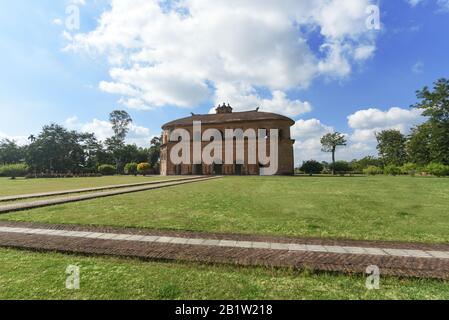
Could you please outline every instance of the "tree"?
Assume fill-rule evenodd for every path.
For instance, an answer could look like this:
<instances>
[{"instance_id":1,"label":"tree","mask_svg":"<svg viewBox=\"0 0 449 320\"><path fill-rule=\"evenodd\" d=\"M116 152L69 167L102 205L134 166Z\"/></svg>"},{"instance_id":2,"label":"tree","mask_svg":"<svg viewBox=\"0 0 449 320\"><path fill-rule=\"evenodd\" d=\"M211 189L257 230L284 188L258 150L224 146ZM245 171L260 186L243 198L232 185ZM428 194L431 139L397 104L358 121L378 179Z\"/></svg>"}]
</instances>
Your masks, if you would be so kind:
<instances>
[{"instance_id":1,"label":"tree","mask_svg":"<svg viewBox=\"0 0 449 320\"><path fill-rule=\"evenodd\" d=\"M129 126L132 122L133 121L129 114L125 111L121 110L116 110L112 112L111 111L109 118L111 125L112 123L112 128L114 132L114 137L118 140L124 143L126 136L129 131Z\"/></svg>"},{"instance_id":2,"label":"tree","mask_svg":"<svg viewBox=\"0 0 449 320\"><path fill-rule=\"evenodd\" d=\"M406 148L406 144L407 138L398 130L385 130L375 135L378 143L377 149L382 160L384 165L389 165L402 166L406 162L407 158Z\"/></svg>"},{"instance_id":3,"label":"tree","mask_svg":"<svg viewBox=\"0 0 449 320\"><path fill-rule=\"evenodd\" d=\"M109 118L114 133L113 137L106 139L105 143L109 152L111 152L115 160L117 170L121 172L123 171L124 161L123 162L124 154L125 140L126 136L129 131L129 126L132 122L132 118L130 116L126 111L120 110L116 110L111 112Z\"/></svg>"},{"instance_id":4,"label":"tree","mask_svg":"<svg viewBox=\"0 0 449 320\"><path fill-rule=\"evenodd\" d=\"M411 133L406 144L406 148L408 160L413 163L423 166L427 165L431 162L433 157L431 153L432 145L432 125L429 123L425 123L421 125L411 129Z\"/></svg>"},{"instance_id":5,"label":"tree","mask_svg":"<svg viewBox=\"0 0 449 320\"><path fill-rule=\"evenodd\" d=\"M336 162L330 165L330 167L333 173L334 172L339 174L343 174L351 172L352 170L351 164L345 161L336 161Z\"/></svg>"},{"instance_id":6,"label":"tree","mask_svg":"<svg viewBox=\"0 0 449 320\"><path fill-rule=\"evenodd\" d=\"M153 169L154 168L158 168L158 163L159 165L161 151L162 141L162 137L154 137L151 141L151 145L149 151L149 157L148 155L149 162Z\"/></svg>"},{"instance_id":7,"label":"tree","mask_svg":"<svg viewBox=\"0 0 449 320\"><path fill-rule=\"evenodd\" d=\"M138 163L137 169L138 173L139 173L145 176L145 175L150 173L151 169L151 165L148 163L140 163L139 165Z\"/></svg>"},{"instance_id":8,"label":"tree","mask_svg":"<svg viewBox=\"0 0 449 320\"><path fill-rule=\"evenodd\" d=\"M304 162L300 170L309 175L318 174L322 172L324 168L324 166L320 163L317 161L313 160L309 160L309 161Z\"/></svg>"},{"instance_id":9,"label":"tree","mask_svg":"<svg viewBox=\"0 0 449 320\"><path fill-rule=\"evenodd\" d=\"M433 92L427 86L416 92L419 102L411 107L422 110L422 115L430 118L426 124L430 127L426 128L430 134L429 146L428 145L431 162L436 162L444 164L449 164L449 84L449 80L443 78L434 83Z\"/></svg>"},{"instance_id":10,"label":"tree","mask_svg":"<svg viewBox=\"0 0 449 320\"><path fill-rule=\"evenodd\" d=\"M359 160L355 160L351 161L350 165L355 173L363 173L363 170L369 167L370 166L381 167L383 162L379 159L375 158L371 156L367 156Z\"/></svg>"},{"instance_id":11,"label":"tree","mask_svg":"<svg viewBox=\"0 0 449 320\"><path fill-rule=\"evenodd\" d=\"M69 131L57 124L52 124L43 127L42 131L26 149L25 161L34 172L79 173L86 171L94 171L98 163L98 154L101 149L100 145L93 134L87 133L79 133L75 131Z\"/></svg>"},{"instance_id":12,"label":"tree","mask_svg":"<svg viewBox=\"0 0 449 320\"><path fill-rule=\"evenodd\" d=\"M344 135L340 133L336 132L334 133L329 133L322 137L321 141L322 147L322 151L325 152L331 152L332 154L332 163L334 167L335 165L335 156L336 150L338 146L345 146L347 145L347 141ZM332 169L332 174L335 175L335 171L336 170Z\"/></svg>"},{"instance_id":13,"label":"tree","mask_svg":"<svg viewBox=\"0 0 449 320\"><path fill-rule=\"evenodd\" d=\"M23 148L19 147L15 141L7 139L2 139L4 140L0 140L0 164L16 164L23 160L24 153Z\"/></svg>"}]
</instances>

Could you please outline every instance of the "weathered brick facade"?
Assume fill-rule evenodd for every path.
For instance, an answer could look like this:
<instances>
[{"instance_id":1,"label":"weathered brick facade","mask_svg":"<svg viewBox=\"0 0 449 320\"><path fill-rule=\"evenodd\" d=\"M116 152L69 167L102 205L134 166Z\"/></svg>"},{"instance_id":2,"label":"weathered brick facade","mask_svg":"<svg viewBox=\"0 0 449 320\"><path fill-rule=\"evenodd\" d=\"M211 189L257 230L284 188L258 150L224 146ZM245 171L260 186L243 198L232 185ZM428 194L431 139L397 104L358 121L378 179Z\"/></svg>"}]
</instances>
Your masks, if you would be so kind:
<instances>
[{"instance_id":1,"label":"weathered brick facade","mask_svg":"<svg viewBox=\"0 0 449 320\"><path fill-rule=\"evenodd\" d=\"M171 148L179 142L170 142L169 138L172 131L181 128L189 132L191 137L193 137L193 123L200 120L202 133L208 129L218 129L224 135L226 129L241 129L244 131L248 129L266 129L269 137L269 130L274 129L279 129L279 151L278 168L277 175L292 175L294 172L294 159L293 148L294 140L291 139L290 129L294 122L293 120L284 116L272 113L260 112L258 110L243 112L233 112L232 108L223 104L216 109L216 114L202 115L195 115L168 123L163 126L163 143L161 151L161 175L234 175L259 175L261 164L248 164L248 140L245 138L244 147L244 159L236 159L237 154L235 141L233 153L234 164L214 164L210 165L204 164L196 165L188 164L174 165L170 159ZM223 143L222 150L222 159L225 159L225 143ZM201 144L203 148L212 142L203 140ZM270 155L269 147L270 143L269 138L266 138L267 151ZM193 142L192 140L190 153L192 158L193 152ZM243 161L243 164L237 164L238 160ZM258 158L256 163L259 163Z\"/></svg>"}]
</instances>

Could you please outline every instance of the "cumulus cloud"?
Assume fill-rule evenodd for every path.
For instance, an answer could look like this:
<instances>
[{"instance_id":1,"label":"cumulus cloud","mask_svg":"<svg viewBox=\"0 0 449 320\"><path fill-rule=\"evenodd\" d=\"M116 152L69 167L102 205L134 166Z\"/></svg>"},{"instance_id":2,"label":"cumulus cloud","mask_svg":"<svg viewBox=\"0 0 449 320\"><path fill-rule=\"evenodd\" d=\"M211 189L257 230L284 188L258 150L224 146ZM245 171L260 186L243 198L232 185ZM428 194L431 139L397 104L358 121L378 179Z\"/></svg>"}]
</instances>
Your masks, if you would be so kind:
<instances>
[{"instance_id":1,"label":"cumulus cloud","mask_svg":"<svg viewBox=\"0 0 449 320\"><path fill-rule=\"evenodd\" d=\"M376 154L376 146L377 144L375 134L384 130L395 129L400 131L404 134L408 134L413 126L417 125L423 122L425 119L421 114L421 110L411 109L404 109L395 107L385 111L374 108L367 109L358 111L348 117L348 126L354 130L350 137L350 143L356 146L361 151L374 155Z\"/></svg>"},{"instance_id":2,"label":"cumulus cloud","mask_svg":"<svg viewBox=\"0 0 449 320\"><path fill-rule=\"evenodd\" d=\"M402 109L397 107L393 107L387 111L384 111L374 108L367 109L358 111L348 117L348 123L351 128L356 129L369 129L383 127L392 127L400 125L404 125L413 124L421 120L421 111L416 109Z\"/></svg>"},{"instance_id":3,"label":"cumulus cloud","mask_svg":"<svg viewBox=\"0 0 449 320\"><path fill-rule=\"evenodd\" d=\"M287 116L294 117L311 111L312 107L310 103L306 101L304 102L300 100L289 100L285 92L278 90L273 91L271 98L261 98L253 87L242 84L221 83L216 86L215 97L215 101L217 105L221 102L230 102L235 111L243 111L259 107L260 111L269 112L280 112ZM210 112L215 114L215 108L212 108Z\"/></svg>"},{"instance_id":4,"label":"cumulus cloud","mask_svg":"<svg viewBox=\"0 0 449 320\"><path fill-rule=\"evenodd\" d=\"M436 0L436 3L439 7L441 11L449 11L449 0ZM426 2L426 0L405 0L413 7L417 7L417 6Z\"/></svg>"},{"instance_id":5,"label":"cumulus cloud","mask_svg":"<svg viewBox=\"0 0 449 320\"><path fill-rule=\"evenodd\" d=\"M119 101L130 108L147 109L169 105L181 107L191 107L210 100L223 100L240 104L254 103L268 110L291 115L297 115L310 109L306 102L288 100L287 92L292 89L305 88L317 77L341 78L350 75L354 64L370 58L375 50L375 36L366 27L366 8L374 1L370 0L284 0L280 1L224 0L191 0L173 1L139 0L131 1L111 0L109 8L100 17L97 27L92 32L76 34L67 38L70 42L66 49L105 56L111 65L110 78L100 83L100 90L120 95ZM321 35L320 52L315 52L308 43L316 31ZM223 97L223 92L232 91L229 87L244 89L231 96Z\"/></svg>"},{"instance_id":6,"label":"cumulus cloud","mask_svg":"<svg viewBox=\"0 0 449 320\"><path fill-rule=\"evenodd\" d=\"M347 133L343 133L347 136L348 145L339 149L337 153L337 159L350 161L349 160L356 159L370 155L375 156L377 155L375 134L384 130L392 129L396 129L406 134L410 133L410 128L421 123L425 120L420 111L411 109L392 108L386 111L373 108L358 111L348 117L348 124L351 130ZM334 128L324 124L319 119L311 119L309 120L298 120L292 128L292 137L296 139L295 148L295 162L297 165L306 160L313 159L321 161L331 161L328 154L321 152L321 146L320 141L321 137L327 133L334 132Z\"/></svg>"},{"instance_id":7,"label":"cumulus cloud","mask_svg":"<svg viewBox=\"0 0 449 320\"><path fill-rule=\"evenodd\" d=\"M424 1L425 0L406 0L412 7L416 7L416 6Z\"/></svg>"},{"instance_id":8,"label":"cumulus cloud","mask_svg":"<svg viewBox=\"0 0 449 320\"><path fill-rule=\"evenodd\" d=\"M296 140L294 147L295 155L295 163L298 164L311 159L323 161L328 159L327 155L321 151L321 142L320 144L321 137L328 133L334 132L333 128L324 124L318 119L301 120L296 121L296 122L291 131L292 138Z\"/></svg>"},{"instance_id":9,"label":"cumulus cloud","mask_svg":"<svg viewBox=\"0 0 449 320\"><path fill-rule=\"evenodd\" d=\"M82 122L75 116L69 118L65 120L65 126L69 129L74 130L78 130L82 132L90 133L94 133L98 140L103 141L112 136L113 132L111 124L107 121L95 119L89 122ZM128 143L135 144L141 147L148 147L152 138L155 136L151 134L149 129L145 127L131 124L129 130L130 128L126 141Z\"/></svg>"},{"instance_id":10,"label":"cumulus cloud","mask_svg":"<svg viewBox=\"0 0 449 320\"><path fill-rule=\"evenodd\" d=\"M29 142L28 141L26 136L22 136L16 135L17 136L11 135L9 135L5 133L0 131L0 140L7 139L15 142L20 145L25 145Z\"/></svg>"}]
</instances>

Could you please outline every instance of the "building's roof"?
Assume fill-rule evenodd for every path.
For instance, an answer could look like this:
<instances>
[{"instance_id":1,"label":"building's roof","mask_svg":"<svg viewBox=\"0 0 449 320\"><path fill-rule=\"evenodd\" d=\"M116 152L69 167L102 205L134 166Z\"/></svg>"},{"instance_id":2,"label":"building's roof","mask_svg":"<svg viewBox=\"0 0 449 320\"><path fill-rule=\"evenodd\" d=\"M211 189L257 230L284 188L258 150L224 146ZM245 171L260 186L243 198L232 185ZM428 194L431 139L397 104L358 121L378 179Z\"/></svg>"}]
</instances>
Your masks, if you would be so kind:
<instances>
[{"instance_id":1,"label":"building's roof","mask_svg":"<svg viewBox=\"0 0 449 320\"><path fill-rule=\"evenodd\" d=\"M240 112L224 113L217 114L197 115L192 115L192 116L176 120L165 124L161 127L164 129L172 127L185 126L192 126L194 121L200 121L204 124L215 124L230 123L241 122L254 121L275 120L279 120L288 121L292 125L295 123L291 118L277 114L257 111L255 110L253 111Z\"/></svg>"}]
</instances>

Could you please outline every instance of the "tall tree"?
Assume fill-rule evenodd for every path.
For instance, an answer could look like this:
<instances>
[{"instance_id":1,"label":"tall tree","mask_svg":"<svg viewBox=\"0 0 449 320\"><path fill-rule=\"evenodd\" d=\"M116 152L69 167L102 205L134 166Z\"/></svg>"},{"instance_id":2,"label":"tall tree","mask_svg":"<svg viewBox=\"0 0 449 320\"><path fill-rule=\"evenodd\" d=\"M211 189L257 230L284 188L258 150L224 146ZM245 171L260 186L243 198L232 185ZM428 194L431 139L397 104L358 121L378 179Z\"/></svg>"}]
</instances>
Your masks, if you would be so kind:
<instances>
[{"instance_id":1,"label":"tall tree","mask_svg":"<svg viewBox=\"0 0 449 320\"><path fill-rule=\"evenodd\" d=\"M417 97L420 101L411 107L424 111L422 112L423 116L429 117L428 124L429 128L425 128L430 132L429 150L431 161L438 162L445 164L449 164L449 84L449 80L443 78L435 82L432 91L427 86L416 92Z\"/></svg>"},{"instance_id":2,"label":"tall tree","mask_svg":"<svg viewBox=\"0 0 449 320\"><path fill-rule=\"evenodd\" d=\"M107 147L108 151L112 153L115 160L116 167L119 172L122 172L124 167L124 159L126 151L124 150L125 146L125 140L126 136L129 131L129 126L132 122L132 118L130 116L126 111L120 110L116 110L111 112L109 118L111 124L114 132L114 136L110 138L106 139L105 143Z\"/></svg>"},{"instance_id":3,"label":"tall tree","mask_svg":"<svg viewBox=\"0 0 449 320\"><path fill-rule=\"evenodd\" d=\"M420 165L426 165L432 162L432 135L432 125L429 123L425 123L421 125L411 129L411 133L406 144L406 148L408 160L412 163Z\"/></svg>"},{"instance_id":4,"label":"tall tree","mask_svg":"<svg viewBox=\"0 0 449 320\"><path fill-rule=\"evenodd\" d=\"M384 165L390 165L401 166L405 163L407 158L406 148L406 144L407 138L398 130L385 130L381 132L376 134L376 138L378 143L377 149L382 160Z\"/></svg>"},{"instance_id":5,"label":"tall tree","mask_svg":"<svg viewBox=\"0 0 449 320\"><path fill-rule=\"evenodd\" d=\"M158 166L160 159L160 151L162 143L162 137L154 137L151 141L151 145L149 151L149 163L151 164L152 168L158 168Z\"/></svg>"},{"instance_id":6,"label":"tall tree","mask_svg":"<svg viewBox=\"0 0 449 320\"><path fill-rule=\"evenodd\" d=\"M322 150L324 152L328 152L332 153L332 174L335 175L335 161L336 163L335 156L337 147L341 146L345 146L347 145L347 141L344 135L338 132L334 132L336 133L331 133L327 134L321 138Z\"/></svg>"},{"instance_id":7,"label":"tall tree","mask_svg":"<svg viewBox=\"0 0 449 320\"><path fill-rule=\"evenodd\" d=\"M129 114L125 111L121 110L116 110L112 112L111 111L109 118L111 125L112 123L112 128L114 132L114 137L118 140L124 143L126 136L129 131L129 126L132 122L133 121Z\"/></svg>"}]
</instances>

